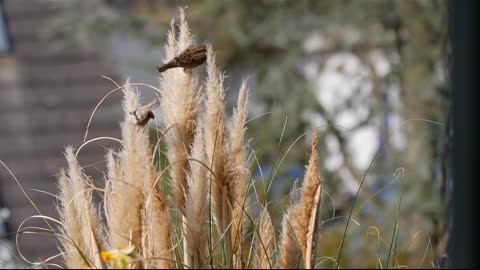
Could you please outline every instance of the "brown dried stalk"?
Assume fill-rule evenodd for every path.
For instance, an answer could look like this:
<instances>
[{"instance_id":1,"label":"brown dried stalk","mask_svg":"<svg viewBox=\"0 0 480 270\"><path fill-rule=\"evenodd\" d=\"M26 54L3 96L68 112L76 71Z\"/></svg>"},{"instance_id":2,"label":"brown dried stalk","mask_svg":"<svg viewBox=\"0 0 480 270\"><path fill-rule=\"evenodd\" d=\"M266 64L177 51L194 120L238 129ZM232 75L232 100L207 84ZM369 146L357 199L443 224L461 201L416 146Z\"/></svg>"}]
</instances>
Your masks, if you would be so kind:
<instances>
[{"instance_id":1,"label":"brown dried stalk","mask_svg":"<svg viewBox=\"0 0 480 270\"><path fill-rule=\"evenodd\" d=\"M244 264L242 256L242 245L245 233L245 215L248 208L248 204L249 168L247 158L247 153L245 143L245 123L247 115L247 100L248 90L246 86L246 82L243 82L239 92L237 108L234 112L233 119L229 134L228 156L227 163L228 191L232 198L231 203L233 207L231 233L234 257L234 268L243 268Z\"/></svg>"},{"instance_id":2,"label":"brown dried stalk","mask_svg":"<svg viewBox=\"0 0 480 270\"><path fill-rule=\"evenodd\" d=\"M257 269L269 269L273 268L274 239L274 232L272 223L267 208L265 207L262 212L260 218L258 228L258 235L256 235L255 251L254 268Z\"/></svg>"},{"instance_id":3,"label":"brown dried stalk","mask_svg":"<svg viewBox=\"0 0 480 270\"><path fill-rule=\"evenodd\" d=\"M280 254L279 267L284 268L299 268L300 260L303 256L303 263L305 268L311 268L312 266L315 247L315 236L318 223L318 207L320 203L320 197L322 185L322 181L320 176L318 164L318 153L317 149L318 141L318 135L316 130L313 131L312 151L304 179L300 201L291 206L284 217L283 221L282 238L280 246Z\"/></svg>"}]
</instances>

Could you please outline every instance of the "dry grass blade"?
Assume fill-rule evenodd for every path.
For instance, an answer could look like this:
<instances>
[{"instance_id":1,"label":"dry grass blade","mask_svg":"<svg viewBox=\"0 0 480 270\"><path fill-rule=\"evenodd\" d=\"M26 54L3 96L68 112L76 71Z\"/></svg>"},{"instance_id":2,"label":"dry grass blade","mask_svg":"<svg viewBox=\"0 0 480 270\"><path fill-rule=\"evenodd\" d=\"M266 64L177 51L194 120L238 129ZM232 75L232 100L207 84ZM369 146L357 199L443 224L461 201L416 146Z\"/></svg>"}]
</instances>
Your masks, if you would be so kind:
<instances>
[{"instance_id":1,"label":"dry grass blade","mask_svg":"<svg viewBox=\"0 0 480 270\"><path fill-rule=\"evenodd\" d=\"M285 215L282 220L282 228L280 244L280 257L278 258L277 267L285 269L294 269L299 268L299 265L301 257L301 251L299 247L299 241L294 231L293 226L291 222L294 218L291 208Z\"/></svg>"},{"instance_id":2,"label":"dry grass blade","mask_svg":"<svg viewBox=\"0 0 480 270\"><path fill-rule=\"evenodd\" d=\"M230 128L229 138L227 166L228 188L228 193L231 194L231 203L233 207L232 220L233 222L231 231L232 245L234 256L234 268L243 268L244 264L242 256L242 245L245 232L245 213L248 207L249 167L247 159L247 155L245 143L245 123L247 115L247 101L248 91L245 80L240 88L237 109L234 111L232 124Z\"/></svg>"},{"instance_id":3,"label":"dry grass blade","mask_svg":"<svg viewBox=\"0 0 480 270\"><path fill-rule=\"evenodd\" d=\"M215 56L211 47L208 45L207 54L206 109L207 108L206 116L202 123L204 131L205 143L205 148L208 161L215 177L210 175L211 184L212 188L211 192L213 212L217 226L223 239L227 267L231 267L233 257L231 235L229 230L232 222L232 214L231 195L228 191L228 179L226 170L227 156L227 146L226 142L227 138L224 93L223 80L224 82L224 75L218 72L215 62Z\"/></svg>"},{"instance_id":4,"label":"dry grass blade","mask_svg":"<svg viewBox=\"0 0 480 270\"><path fill-rule=\"evenodd\" d=\"M187 195L187 201L189 202L186 207L186 226L185 237L187 242L186 251L185 264L189 267L195 269L201 269L206 267L206 256L205 252L206 248L207 230L206 224L207 216L207 204L208 186L207 169L204 165L206 162L204 146L203 135L201 128L197 128L197 130L192 150L192 156L190 162L191 172L188 177L188 181L189 191Z\"/></svg>"},{"instance_id":5,"label":"dry grass blade","mask_svg":"<svg viewBox=\"0 0 480 270\"><path fill-rule=\"evenodd\" d=\"M321 186L321 179L318 166L318 150L317 152L318 138L317 131L314 129L311 156L307 167L301 192L301 197L299 201L291 206L284 218L283 223L282 240L280 249L280 261L279 263L281 268L298 268L300 261L300 257L303 257L303 263L305 268L311 268L313 263L313 259L316 229L318 222L318 207L320 202Z\"/></svg>"},{"instance_id":6,"label":"dry grass blade","mask_svg":"<svg viewBox=\"0 0 480 270\"><path fill-rule=\"evenodd\" d=\"M255 250L254 269L269 269L273 268L273 264L274 242L274 234L272 222L266 206L262 211L259 222L257 239L255 245L256 245Z\"/></svg>"},{"instance_id":7,"label":"dry grass blade","mask_svg":"<svg viewBox=\"0 0 480 270\"><path fill-rule=\"evenodd\" d=\"M318 226L318 212L320 205L322 186L320 185L316 188L313 200L313 206L311 210L310 219L308 226L307 235L307 245L305 253L305 268L311 269L313 265L315 256L316 238Z\"/></svg>"}]
</instances>

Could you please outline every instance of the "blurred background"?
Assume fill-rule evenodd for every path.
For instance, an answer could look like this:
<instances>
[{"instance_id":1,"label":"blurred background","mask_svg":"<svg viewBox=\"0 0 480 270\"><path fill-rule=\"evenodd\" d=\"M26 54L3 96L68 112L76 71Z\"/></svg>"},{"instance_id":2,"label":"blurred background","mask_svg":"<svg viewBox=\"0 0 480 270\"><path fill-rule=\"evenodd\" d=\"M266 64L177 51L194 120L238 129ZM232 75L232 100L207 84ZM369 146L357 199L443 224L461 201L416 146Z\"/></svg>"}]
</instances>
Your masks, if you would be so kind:
<instances>
[{"instance_id":1,"label":"blurred background","mask_svg":"<svg viewBox=\"0 0 480 270\"><path fill-rule=\"evenodd\" d=\"M256 185L271 186L268 192L260 192L261 200L270 201L269 209L277 227L289 201L290 190L300 186L309 152L312 128L319 129L321 167L325 185L322 197L318 267L331 267L341 242L350 208L361 185L344 245L342 267L378 267L386 262L390 245L394 243L398 264L413 267L438 267L446 257L445 250L448 238L447 206L450 194L447 165L450 100L448 72L447 1L387 1L379 0L357 1L150 1L146 0L52 1L0 0L0 151L0 159L9 167L42 214L55 216L55 208L56 174L64 164L63 150L66 145L81 146L89 116L97 102L115 86L101 75L107 76L122 84L125 79L159 86L155 67L162 63L164 46L171 19L179 16L178 7L187 7L186 15L197 43L210 42L216 51L218 64L227 72L227 104L230 110L235 103L240 82L246 78L250 88L248 136L255 155L254 176ZM10 174L3 167L0 171L0 267L9 267L16 263L14 248L15 233L21 222L36 212ZM118 96L109 100L96 115L88 136L119 136L120 107ZM52 235L20 235L19 248L29 260L44 259L58 253ZM101 178L105 143L87 147L79 157L93 178ZM42 220L28 220L28 226L46 226Z\"/></svg>"}]
</instances>

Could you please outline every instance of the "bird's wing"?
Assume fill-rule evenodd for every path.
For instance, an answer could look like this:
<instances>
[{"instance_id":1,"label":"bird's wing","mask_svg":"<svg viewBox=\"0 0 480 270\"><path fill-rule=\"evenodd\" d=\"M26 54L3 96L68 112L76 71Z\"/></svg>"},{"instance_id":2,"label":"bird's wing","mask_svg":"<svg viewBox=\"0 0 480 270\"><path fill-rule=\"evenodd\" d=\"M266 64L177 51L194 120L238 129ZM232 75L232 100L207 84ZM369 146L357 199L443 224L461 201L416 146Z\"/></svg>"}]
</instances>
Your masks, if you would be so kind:
<instances>
[{"instance_id":1,"label":"bird's wing","mask_svg":"<svg viewBox=\"0 0 480 270\"><path fill-rule=\"evenodd\" d=\"M203 63L206 59L206 55L207 49L206 45L199 45L197 46L191 47L187 49L182 53L178 57L181 63L186 65L193 64Z\"/></svg>"}]
</instances>

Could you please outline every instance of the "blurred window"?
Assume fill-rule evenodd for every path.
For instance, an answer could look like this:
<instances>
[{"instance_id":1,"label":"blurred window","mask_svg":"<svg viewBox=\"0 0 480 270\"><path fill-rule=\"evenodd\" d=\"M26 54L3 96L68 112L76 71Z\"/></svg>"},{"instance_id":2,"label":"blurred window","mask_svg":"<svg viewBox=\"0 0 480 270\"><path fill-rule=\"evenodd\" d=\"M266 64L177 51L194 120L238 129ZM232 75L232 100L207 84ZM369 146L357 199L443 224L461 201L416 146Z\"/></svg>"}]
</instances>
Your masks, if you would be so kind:
<instances>
[{"instance_id":1,"label":"blurred window","mask_svg":"<svg viewBox=\"0 0 480 270\"><path fill-rule=\"evenodd\" d=\"M0 0L0 55L11 53L11 44L9 35L7 27L7 21L5 13L4 5L4 1Z\"/></svg>"}]
</instances>

